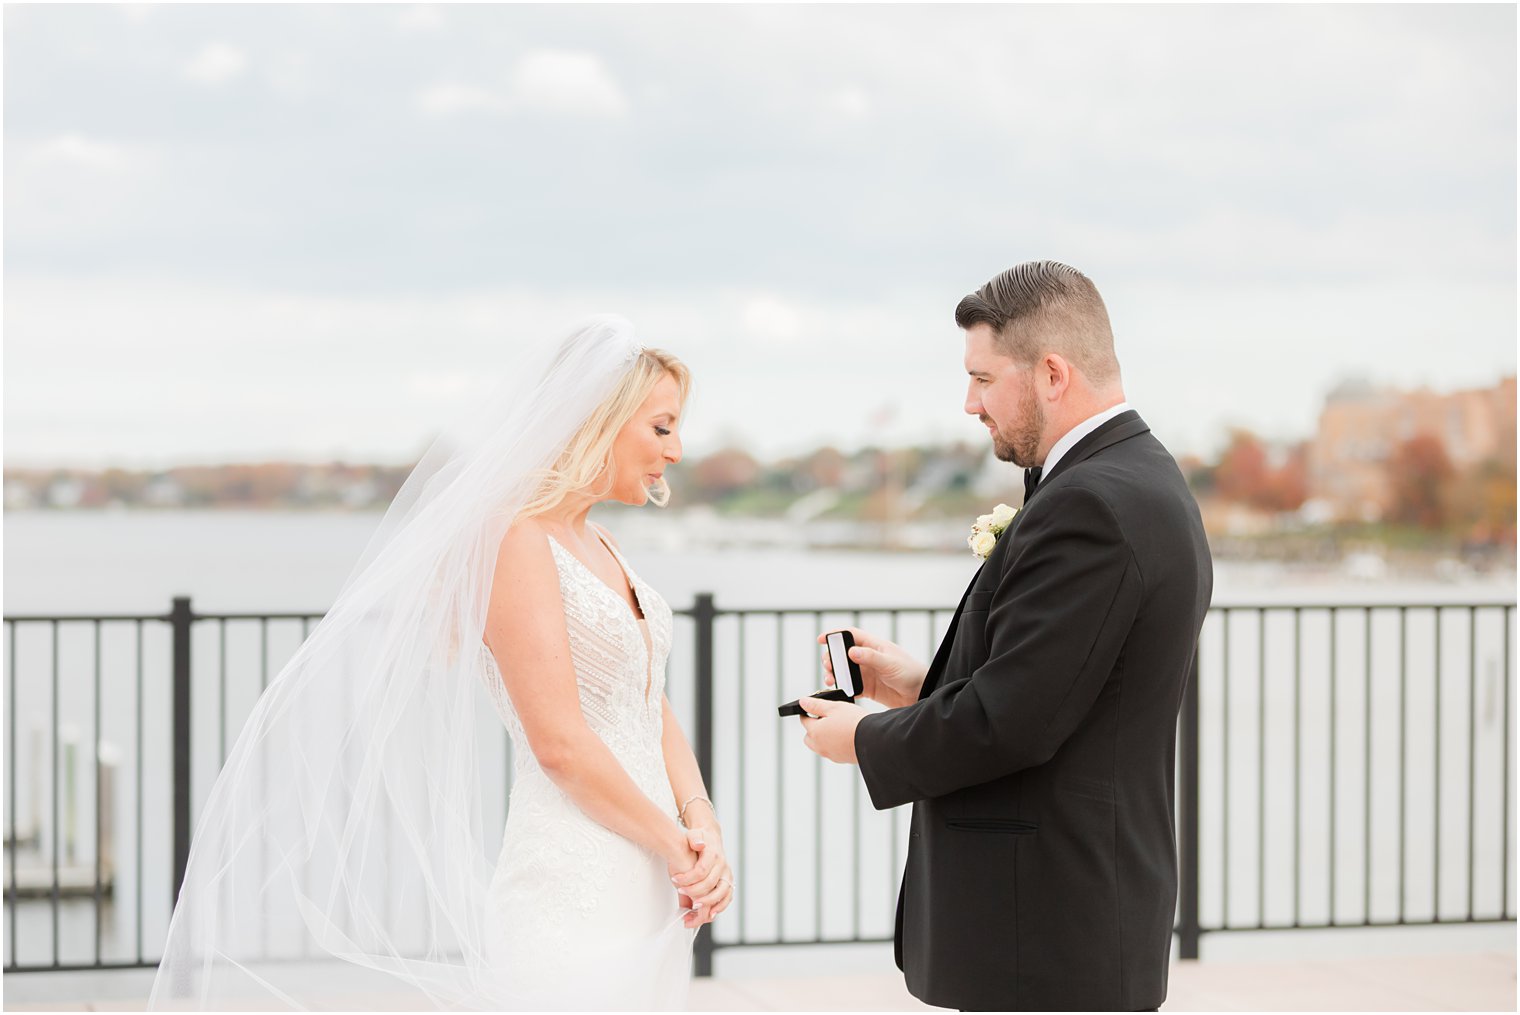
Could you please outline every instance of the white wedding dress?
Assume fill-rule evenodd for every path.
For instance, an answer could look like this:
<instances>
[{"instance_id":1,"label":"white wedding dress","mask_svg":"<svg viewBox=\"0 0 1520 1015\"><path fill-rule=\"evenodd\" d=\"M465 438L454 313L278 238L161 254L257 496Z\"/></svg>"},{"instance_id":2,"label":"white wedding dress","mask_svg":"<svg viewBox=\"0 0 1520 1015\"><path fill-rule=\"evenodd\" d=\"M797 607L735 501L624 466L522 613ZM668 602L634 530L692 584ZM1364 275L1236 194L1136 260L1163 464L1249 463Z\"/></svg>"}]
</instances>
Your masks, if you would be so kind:
<instances>
[{"instance_id":1,"label":"white wedding dress","mask_svg":"<svg viewBox=\"0 0 1520 1015\"><path fill-rule=\"evenodd\" d=\"M490 889L493 912L502 921L502 979L511 986L515 1007L572 1010L639 1009L671 1010L685 1008L695 931L682 926L684 913L663 858L591 819L540 769L493 661L485 670L495 706L513 741L514 778L502 847ZM629 580L645 619L636 619L626 600L550 536L567 623L571 654L584 718L642 792L675 819L677 807L665 768L662 743L665 668L672 642L672 612L661 596L633 572L616 549L608 546Z\"/></svg>"},{"instance_id":2,"label":"white wedding dress","mask_svg":"<svg viewBox=\"0 0 1520 1015\"><path fill-rule=\"evenodd\" d=\"M334 602L255 702L202 805L149 1001L152 1009L245 1010L352 1008L354 998L375 995L416 1009L673 1008L684 1005L693 939L663 860L593 823L539 771L483 642L500 541L514 519L530 506L575 436L632 374L663 362L621 317L597 314L552 341L497 342L499 385L464 407L431 444L394 498ZM671 642L671 613L648 586L631 576L640 609L616 581L601 585L560 547L554 551L584 715L633 782L674 819L675 807L660 748L665 665ZM499 732L478 729L489 695L516 744L516 780L505 835L489 828L483 791L500 784Z\"/></svg>"}]
</instances>

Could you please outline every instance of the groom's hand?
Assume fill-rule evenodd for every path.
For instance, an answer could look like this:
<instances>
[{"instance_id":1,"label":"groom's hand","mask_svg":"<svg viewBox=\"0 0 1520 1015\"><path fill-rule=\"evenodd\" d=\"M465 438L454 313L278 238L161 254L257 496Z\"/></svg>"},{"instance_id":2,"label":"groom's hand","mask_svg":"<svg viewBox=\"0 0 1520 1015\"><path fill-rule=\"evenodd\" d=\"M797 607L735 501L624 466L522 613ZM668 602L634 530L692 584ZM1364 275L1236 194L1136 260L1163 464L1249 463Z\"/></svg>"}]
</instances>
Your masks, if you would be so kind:
<instances>
[{"instance_id":1,"label":"groom's hand","mask_svg":"<svg viewBox=\"0 0 1520 1015\"><path fill-rule=\"evenodd\" d=\"M903 707L917 702L926 674L926 667L895 643L853 627L848 627L855 644L849 651L849 657L860 667L863 686L861 695L891 708ZM823 658L826 686L836 686L831 659L825 647ZM819 634L817 641L826 646L826 634Z\"/></svg>"},{"instance_id":2,"label":"groom's hand","mask_svg":"<svg viewBox=\"0 0 1520 1015\"><path fill-rule=\"evenodd\" d=\"M862 718L867 714L865 710L849 702L833 701L804 697L798 702L807 714L799 717L806 731L804 745L826 759L843 764L856 764L855 731Z\"/></svg>"}]
</instances>

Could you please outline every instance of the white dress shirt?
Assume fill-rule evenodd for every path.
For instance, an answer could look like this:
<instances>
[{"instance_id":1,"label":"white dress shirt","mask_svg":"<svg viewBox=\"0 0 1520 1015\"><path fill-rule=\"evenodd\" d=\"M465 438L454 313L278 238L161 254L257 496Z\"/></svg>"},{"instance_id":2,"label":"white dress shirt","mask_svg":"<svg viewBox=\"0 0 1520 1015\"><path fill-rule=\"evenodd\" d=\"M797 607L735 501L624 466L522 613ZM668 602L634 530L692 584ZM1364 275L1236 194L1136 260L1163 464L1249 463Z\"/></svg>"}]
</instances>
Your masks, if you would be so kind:
<instances>
[{"instance_id":1,"label":"white dress shirt","mask_svg":"<svg viewBox=\"0 0 1520 1015\"><path fill-rule=\"evenodd\" d=\"M1041 482L1050 474L1061 457L1083 438L1114 417L1130 409L1129 403L1124 401L1088 418L1075 426L1059 439L1049 452L1042 466Z\"/></svg>"}]
</instances>

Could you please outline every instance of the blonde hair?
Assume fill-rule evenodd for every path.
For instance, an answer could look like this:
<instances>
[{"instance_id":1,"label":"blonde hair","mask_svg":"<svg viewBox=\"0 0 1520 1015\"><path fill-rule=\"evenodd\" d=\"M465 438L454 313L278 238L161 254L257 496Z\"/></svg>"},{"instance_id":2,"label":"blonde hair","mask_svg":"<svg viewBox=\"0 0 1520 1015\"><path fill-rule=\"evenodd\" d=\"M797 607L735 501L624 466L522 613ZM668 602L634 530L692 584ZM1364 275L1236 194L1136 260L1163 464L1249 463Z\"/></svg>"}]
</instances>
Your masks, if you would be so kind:
<instances>
[{"instance_id":1,"label":"blonde hair","mask_svg":"<svg viewBox=\"0 0 1520 1015\"><path fill-rule=\"evenodd\" d=\"M688 368L673 355L658 349L644 349L636 358L615 389L589 416L571 438L556 463L542 472L542 480L536 492L519 513L519 517L531 517L551 511L573 493L589 492L600 477L606 476L607 488L593 493L599 497L610 492L615 468L613 446L619 433L649 396L658 382L668 374L677 381L681 406L683 410L690 392L691 378ZM669 494L667 486L658 500L651 492L651 501L662 507L668 500Z\"/></svg>"}]
</instances>

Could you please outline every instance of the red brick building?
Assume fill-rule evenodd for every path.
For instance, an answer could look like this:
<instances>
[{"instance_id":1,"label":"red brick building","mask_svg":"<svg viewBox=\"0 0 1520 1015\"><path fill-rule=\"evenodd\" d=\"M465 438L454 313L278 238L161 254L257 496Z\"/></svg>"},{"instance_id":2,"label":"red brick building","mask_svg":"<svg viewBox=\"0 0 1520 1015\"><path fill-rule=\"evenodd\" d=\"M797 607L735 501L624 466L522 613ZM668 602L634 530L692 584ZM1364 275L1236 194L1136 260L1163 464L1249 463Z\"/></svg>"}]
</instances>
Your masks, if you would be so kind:
<instances>
[{"instance_id":1,"label":"red brick building","mask_svg":"<svg viewBox=\"0 0 1520 1015\"><path fill-rule=\"evenodd\" d=\"M1442 394L1425 389L1410 392L1376 388L1357 382L1344 384L1331 392L1321 413L1317 434L1310 444L1308 461L1310 497L1327 504L1336 519L1373 521L1384 516L1391 498L1386 464L1400 443L1422 434L1439 438L1457 471L1464 471L1490 459L1514 461L1516 450L1516 376L1508 376L1493 387Z\"/></svg>"}]
</instances>

